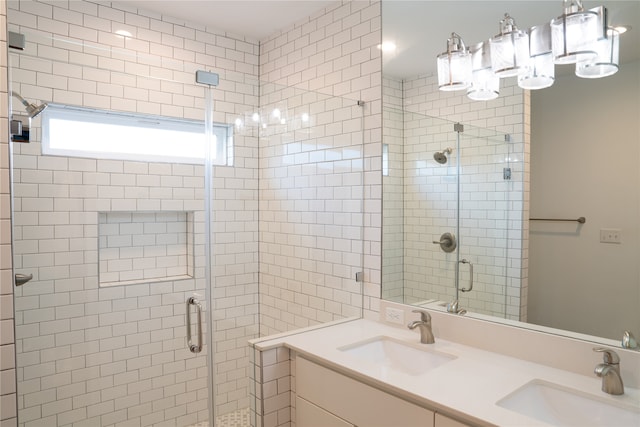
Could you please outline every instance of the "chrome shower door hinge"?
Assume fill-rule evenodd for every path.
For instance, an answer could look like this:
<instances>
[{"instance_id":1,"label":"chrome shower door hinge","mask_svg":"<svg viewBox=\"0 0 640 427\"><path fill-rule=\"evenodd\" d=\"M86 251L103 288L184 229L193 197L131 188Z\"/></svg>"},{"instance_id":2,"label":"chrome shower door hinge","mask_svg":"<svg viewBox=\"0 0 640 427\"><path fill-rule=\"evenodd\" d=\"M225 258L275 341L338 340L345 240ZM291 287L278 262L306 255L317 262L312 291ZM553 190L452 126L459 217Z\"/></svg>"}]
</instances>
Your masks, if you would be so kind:
<instances>
[{"instance_id":1,"label":"chrome shower door hinge","mask_svg":"<svg viewBox=\"0 0 640 427\"><path fill-rule=\"evenodd\" d=\"M357 282L363 282L364 280L364 273L362 272L356 272L356 277L355 275L356 281Z\"/></svg>"}]
</instances>

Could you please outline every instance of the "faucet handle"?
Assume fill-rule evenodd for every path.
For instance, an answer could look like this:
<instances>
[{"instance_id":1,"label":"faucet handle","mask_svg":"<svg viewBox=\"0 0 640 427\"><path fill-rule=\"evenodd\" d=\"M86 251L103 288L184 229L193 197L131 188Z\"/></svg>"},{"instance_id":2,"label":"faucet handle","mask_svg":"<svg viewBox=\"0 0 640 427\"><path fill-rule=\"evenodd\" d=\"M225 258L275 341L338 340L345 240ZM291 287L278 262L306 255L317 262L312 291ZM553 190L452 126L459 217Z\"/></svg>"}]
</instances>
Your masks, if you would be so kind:
<instances>
[{"instance_id":1,"label":"faucet handle","mask_svg":"<svg viewBox=\"0 0 640 427\"><path fill-rule=\"evenodd\" d=\"M411 311L414 313L420 313L421 315L421 321L428 323L431 321L431 315L426 310L416 309Z\"/></svg>"},{"instance_id":2,"label":"faucet handle","mask_svg":"<svg viewBox=\"0 0 640 427\"><path fill-rule=\"evenodd\" d=\"M619 357L615 351L605 348L599 347L593 348L594 353L595 352L599 352L603 353L603 359L604 363L609 364L619 364L620 360Z\"/></svg>"}]
</instances>

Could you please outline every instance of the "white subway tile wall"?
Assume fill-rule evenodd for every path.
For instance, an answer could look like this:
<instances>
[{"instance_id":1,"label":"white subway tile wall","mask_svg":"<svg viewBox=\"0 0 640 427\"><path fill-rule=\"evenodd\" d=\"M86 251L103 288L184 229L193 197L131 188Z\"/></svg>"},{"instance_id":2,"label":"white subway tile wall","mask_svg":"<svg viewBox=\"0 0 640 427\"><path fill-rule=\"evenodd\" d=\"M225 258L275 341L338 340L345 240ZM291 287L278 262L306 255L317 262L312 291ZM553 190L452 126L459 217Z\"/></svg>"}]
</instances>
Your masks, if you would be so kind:
<instances>
[{"instance_id":1,"label":"white subway tile wall","mask_svg":"<svg viewBox=\"0 0 640 427\"><path fill-rule=\"evenodd\" d=\"M264 350L252 349L251 391L252 401L250 422L253 427L267 427L290 426L295 422L294 406L295 400L292 395L295 391L295 384L292 380L295 374L295 355L284 346Z\"/></svg>"},{"instance_id":2,"label":"white subway tile wall","mask_svg":"<svg viewBox=\"0 0 640 427\"><path fill-rule=\"evenodd\" d=\"M15 246L17 271L35 274L32 282L17 291L16 304L19 421L25 426L78 424L107 425L122 423L184 425L208 420L206 350L196 356L187 351L185 340L185 300L196 292L204 300L204 175L203 166L42 156L40 152L40 129L36 118L32 143L17 145L15 157ZM256 109L258 102L258 42L123 5L87 1L49 2L9 1L10 29L25 34L28 46L23 53L11 53L12 88L31 101L66 103L80 106L197 119L204 118L205 87L195 84L195 70L211 69L220 74L220 85L213 90L215 122L233 123L238 114ZM258 334L257 136L236 133L234 168L214 168L214 281L213 302L204 306L214 311L217 415L249 406L249 350L245 342ZM121 230L110 241L120 252L120 259L99 267L107 252L98 253L100 219L124 213L138 219L147 214L183 216L177 223L181 228L193 218L193 265L189 265L189 254L174 246L176 258L155 258L156 266L145 270L149 257L122 259L122 251L135 256L134 237L148 238L150 234L130 234L131 246ZM155 283L135 282L141 268L149 275L179 275L191 271L192 278ZM113 278L117 269L119 280L130 280L128 285L100 287L99 272ZM157 234L168 249L174 239L188 238L188 233ZM159 224L156 218L143 223L150 233ZM113 32L124 28L134 36L124 39Z\"/></svg>"},{"instance_id":3,"label":"white subway tile wall","mask_svg":"<svg viewBox=\"0 0 640 427\"><path fill-rule=\"evenodd\" d=\"M520 285L526 274L521 262L523 241L526 237L522 219L526 197L524 180L526 164L525 147L528 142L528 118L525 112L528 96L512 82L502 80L501 97L491 102L469 101L464 94L439 92L435 76L422 76L402 81L385 79L384 90L390 106L399 104L398 97L402 95L403 114L385 107L385 129L404 129L404 260L400 256L400 249L390 241L384 246L397 255L389 267L389 289L385 286L385 296L394 300L415 303L430 299L449 300L454 296L456 258L430 243L446 231L455 232L457 219L456 194L457 190L456 161L461 161L460 187L461 191L459 244L460 256L474 263L474 292L460 296L462 306L473 311L513 319L527 318L522 309L526 303L526 280ZM385 212L390 211L389 226L396 230L401 225L395 202L397 195L388 193L385 187ZM454 149L445 165L434 161L432 155L449 147ZM460 287L468 287L469 279L468 265L460 265ZM462 122L466 127L458 147L453 122ZM398 271L404 272L404 295L398 295ZM505 166L511 169L511 180L502 179ZM388 137L392 151L398 140L391 133ZM496 132L510 134L510 142L505 142L504 137ZM386 207L388 194L393 205ZM397 185L398 177L391 183Z\"/></svg>"},{"instance_id":4,"label":"white subway tile wall","mask_svg":"<svg viewBox=\"0 0 640 427\"><path fill-rule=\"evenodd\" d=\"M272 120L276 107L280 116L286 110L289 121L308 113L309 124L290 127L267 126L260 138L260 299L261 334L280 332L349 316L359 316L362 308L376 310L380 290L381 162L381 58L378 46L380 38L380 1L343 1L319 11L314 15L270 37L261 44L261 79L269 83L261 87L262 120ZM355 276L364 262L364 284L355 281ZM357 100L365 100L364 107L358 105ZM361 294L364 285L365 299Z\"/></svg>"},{"instance_id":5,"label":"white subway tile wall","mask_svg":"<svg viewBox=\"0 0 640 427\"><path fill-rule=\"evenodd\" d=\"M17 426L16 360L15 355L12 262L11 249L11 222L9 154L8 134L8 97L7 84L3 83L0 87L0 427ZM6 48L7 23L6 18L6 2L2 1L0 5L0 82L7 81L8 70Z\"/></svg>"}]
</instances>

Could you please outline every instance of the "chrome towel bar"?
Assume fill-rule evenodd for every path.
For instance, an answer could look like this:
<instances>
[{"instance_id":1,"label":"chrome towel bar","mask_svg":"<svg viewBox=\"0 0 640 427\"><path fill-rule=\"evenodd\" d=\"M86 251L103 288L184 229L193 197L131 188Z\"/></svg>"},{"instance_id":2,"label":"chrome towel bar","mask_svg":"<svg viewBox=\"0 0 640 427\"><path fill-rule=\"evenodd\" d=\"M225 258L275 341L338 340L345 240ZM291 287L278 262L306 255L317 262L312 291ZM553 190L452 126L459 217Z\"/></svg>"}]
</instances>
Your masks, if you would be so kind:
<instances>
[{"instance_id":1,"label":"chrome towel bar","mask_svg":"<svg viewBox=\"0 0 640 427\"><path fill-rule=\"evenodd\" d=\"M580 217L576 219L560 219L540 218L530 218L530 221L545 221L564 222L577 222L583 224L587 221L585 217Z\"/></svg>"}]
</instances>

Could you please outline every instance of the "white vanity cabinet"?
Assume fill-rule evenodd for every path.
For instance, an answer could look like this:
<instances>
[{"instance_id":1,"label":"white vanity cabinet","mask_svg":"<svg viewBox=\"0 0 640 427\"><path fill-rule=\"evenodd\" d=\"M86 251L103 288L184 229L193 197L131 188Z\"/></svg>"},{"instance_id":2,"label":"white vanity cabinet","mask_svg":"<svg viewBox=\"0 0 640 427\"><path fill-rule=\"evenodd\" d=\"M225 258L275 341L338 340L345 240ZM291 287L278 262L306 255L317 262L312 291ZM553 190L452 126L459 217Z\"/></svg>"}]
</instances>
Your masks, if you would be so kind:
<instances>
[{"instance_id":1,"label":"white vanity cabinet","mask_svg":"<svg viewBox=\"0 0 640 427\"><path fill-rule=\"evenodd\" d=\"M296 412L295 421L297 427L344 427L348 426L387 427L392 426L415 427L463 427L463 424L421 406L414 404L341 374L299 356L296 359Z\"/></svg>"}]
</instances>

